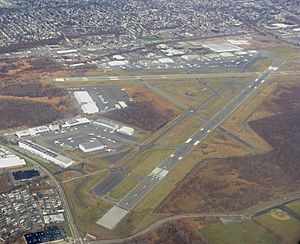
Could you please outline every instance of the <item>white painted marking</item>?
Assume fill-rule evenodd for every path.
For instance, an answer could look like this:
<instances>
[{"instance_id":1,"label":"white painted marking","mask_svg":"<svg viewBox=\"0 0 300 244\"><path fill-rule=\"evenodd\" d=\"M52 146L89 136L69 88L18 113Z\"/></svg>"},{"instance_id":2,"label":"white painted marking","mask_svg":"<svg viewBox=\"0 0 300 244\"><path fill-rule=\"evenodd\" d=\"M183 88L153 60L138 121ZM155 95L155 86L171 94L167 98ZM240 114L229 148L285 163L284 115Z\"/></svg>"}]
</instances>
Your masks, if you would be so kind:
<instances>
[{"instance_id":1,"label":"white painted marking","mask_svg":"<svg viewBox=\"0 0 300 244\"><path fill-rule=\"evenodd\" d=\"M201 142L198 140L192 145L196 146Z\"/></svg>"},{"instance_id":2,"label":"white painted marking","mask_svg":"<svg viewBox=\"0 0 300 244\"><path fill-rule=\"evenodd\" d=\"M188 141L187 139L185 143L190 143L192 140L192 138L189 138Z\"/></svg>"},{"instance_id":3,"label":"white painted marking","mask_svg":"<svg viewBox=\"0 0 300 244\"><path fill-rule=\"evenodd\" d=\"M119 78L117 77L109 77L110 80L119 80Z\"/></svg>"}]
</instances>

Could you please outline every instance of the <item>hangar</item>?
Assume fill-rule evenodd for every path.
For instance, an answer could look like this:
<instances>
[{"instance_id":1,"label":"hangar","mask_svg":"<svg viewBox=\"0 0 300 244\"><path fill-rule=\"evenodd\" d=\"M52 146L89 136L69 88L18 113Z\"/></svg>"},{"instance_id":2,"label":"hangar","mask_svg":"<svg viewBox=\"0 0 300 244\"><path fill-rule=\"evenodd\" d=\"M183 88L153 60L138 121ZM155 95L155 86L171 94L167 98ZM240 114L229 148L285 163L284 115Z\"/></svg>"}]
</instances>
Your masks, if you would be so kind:
<instances>
[{"instance_id":1,"label":"hangar","mask_svg":"<svg viewBox=\"0 0 300 244\"><path fill-rule=\"evenodd\" d=\"M92 142L88 142L79 144L79 148L84 152L91 152L101 150L105 147L102 143L97 140L96 140Z\"/></svg>"},{"instance_id":2,"label":"hangar","mask_svg":"<svg viewBox=\"0 0 300 244\"><path fill-rule=\"evenodd\" d=\"M126 126L123 126L119 128L118 127L117 132L118 132L122 134L128 135L131 136L134 134L134 129L130 127Z\"/></svg>"}]
</instances>

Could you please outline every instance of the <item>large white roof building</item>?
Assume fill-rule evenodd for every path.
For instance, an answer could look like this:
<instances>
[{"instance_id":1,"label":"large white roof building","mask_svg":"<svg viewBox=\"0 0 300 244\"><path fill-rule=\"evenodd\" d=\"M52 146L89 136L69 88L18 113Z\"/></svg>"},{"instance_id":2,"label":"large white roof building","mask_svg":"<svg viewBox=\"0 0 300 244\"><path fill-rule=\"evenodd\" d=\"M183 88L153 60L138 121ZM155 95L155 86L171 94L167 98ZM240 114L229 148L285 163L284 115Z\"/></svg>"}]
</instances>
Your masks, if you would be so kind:
<instances>
[{"instance_id":1,"label":"large white roof building","mask_svg":"<svg viewBox=\"0 0 300 244\"><path fill-rule=\"evenodd\" d=\"M16 155L12 153L5 148L1 146L0 147L0 169L6 168L21 167L26 165L26 163L24 159L22 159Z\"/></svg>"}]
</instances>

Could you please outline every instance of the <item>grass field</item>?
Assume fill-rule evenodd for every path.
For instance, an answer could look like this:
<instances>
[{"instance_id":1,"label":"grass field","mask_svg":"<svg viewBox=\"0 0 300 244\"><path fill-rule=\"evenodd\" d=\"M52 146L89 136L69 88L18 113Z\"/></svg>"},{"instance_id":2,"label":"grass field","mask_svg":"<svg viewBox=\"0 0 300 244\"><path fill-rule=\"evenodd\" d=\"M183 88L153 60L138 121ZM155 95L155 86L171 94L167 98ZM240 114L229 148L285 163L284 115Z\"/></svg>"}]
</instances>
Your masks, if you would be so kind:
<instances>
[{"instance_id":1,"label":"grass field","mask_svg":"<svg viewBox=\"0 0 300 244\"><path fill-rule=\"evenodd\" d=\"M216 132L214 132L210 135L209 135L206 141L201 143L189 154L178 163L169 173L155 188L146 195L136 207L135 210L141 211L144 209L154 209L159 206L163 199L168 196L169 193L173 191L180 182L193 168L197 164L202 160L207 158L216 157L225 157L233 155L243 155L247 153L245 148L231 140L230 138L221 136Z\"/></svg>"},{"instance_id":2,"label":"grass field","mask_svg":"<svg viewBox=\"0 0 300 244\"><path fill-rule=\"evenodd\" d=\"M156 86L159 88L159 89L167 93L182 103L189 107L198 105L201 101L212 95L212 92L202 84L198 84L196 81L190 80L192 81L186 81L181 83L167 82L162 83Z\"/></svg>"},{"instance_id":3,"label":"grass field","mask_svg":"<svg viewBox=\"0 0 300 244\"><path fill-rule=\"evenodd\" d=\"M175 145L179 144L183 142L190 136L194 133L201 128L201 126L203 123L197 114L189 117L182 122L176 127L172 129L162 138L157 142L157 144L162 145Z\"/></svg>"},{"instance_id":4,"label":"grass field","mask_svg":"<svg viewBox=\"0 0 300 244\"><path fill-rule=\"evenodd\" d=\"M272 237L265 233L263 231L259 226L252 222L248 220L244 220L244 221L237 223L222 224L222 223L209 226L203 228L199 231L203 236L209 243L218 244L242 244L240 243L247 244L273 244L277 243Z\"/></svg>"},{"instance_id":5,"label":"grass field","mask_svg":"<svg viewBox=\"0 0 300 244\"><path fill-rule=\"evenodd\" d=\"M292 210L300 215L300 200L299 200L292 202L286 205L288 208L292 209Z\"/></svg>"},{"instance_id":6,"label":"grass field","mask_svg":"<svg viewBox=\"0 0 300 244\"><path fill-rule=\"evenodd\" d=\"M174 150L166 149L152 149L154 150L150 150L146 151L130 164L125 169L126 172L137 176L146 176L170 154Z\"/></svg>"},{"instance_id":7,"label":"grass field","mask_svg":"<svg viewBox=\"0 0 300 244\"><path fill-rule=\"evenodd\" d=\"M130 177L127 177L121 181L109 194L109 196L115 199L120 199L123 197L130 191L138 184L138 182L137 180Z\"/></svg>"},{"instance_id":8,"label":"grass field","mask_svg":"<svg viewBox=\"0 0 300 244\"><path fill-rule=\"evenodd\" d=\"M97 227L99 227L93 223L111 206L93 195L90 191L93 186L107 175L107 172L102 172L97 175L76 180L67 183L63 185L65 191L68 198L70 208L72 212L75 217L75 221L78 228L81 232L85 233L89 233L97 235L98 232Z\"/></svg>"},{"instance_id":9,"label":"grass field","mask_svg":"<svg viewBox=\"0 0 300 244\"><path fill-rule=\"evenodd\" d=\"M290 219L286 220L280 220L276 218L273 217L270 212L268 213L263 215L256 218L256 220L268 229L269 229L275 233L280 235L285 241L285 243L297 243L300 239L300 221L298 221L292 217L288 215Z\"/></svg>"}]
</instances>

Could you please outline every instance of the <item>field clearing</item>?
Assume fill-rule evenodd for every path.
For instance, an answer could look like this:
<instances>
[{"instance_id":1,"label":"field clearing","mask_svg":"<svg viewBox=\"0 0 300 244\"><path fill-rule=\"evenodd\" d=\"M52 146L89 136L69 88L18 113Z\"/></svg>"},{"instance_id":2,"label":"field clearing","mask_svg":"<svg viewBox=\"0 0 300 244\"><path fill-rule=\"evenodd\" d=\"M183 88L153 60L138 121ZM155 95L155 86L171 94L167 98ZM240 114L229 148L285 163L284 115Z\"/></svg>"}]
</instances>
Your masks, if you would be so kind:
<instances>
[{"instance_id":1,"label":"field clearing","mask_svg":"<svg viewBox=\"0 0 300 244\"><path fill-rule=\"evenodd\" d=\"M201 229L200 228L200 232L203 236L209 243L218 244L238 244L242 243L247 244L272 244L279 243L272 238L272 237L265 233L263 231L259 226L252 222L248 220L244 220L244 221L237 223L222 224L222 223L210 225Z\"/></svg>"},{"instance_id":2,"label":"field clearing","mask_svg":"<svg viewBox=\"0 0 300 244\"><path fill-rule=\"evenodd\" d=\"M125 196L128 193L138 184L138 181L135 179L131 177L127 177L121 181L109 194L109 196L113 198L118 200Z\"/></svg>"},{"instance_id":3,"label":"field clearing","mask_svg":"<svg viewBox=\"0 0 300 244\"><path fill-rule=\"evenodd\" d=\"M298 221L292 217L287 214L289 216L289 220L280 220L277 218L273 217L271 212L268 213L263 215L256 218L255 220L261 224L268 229L269 229L275 233L275 234L279 234L285 241L285 243L297 243L300 239L300 221Z\"/></svg>"},{"instance_id":4,"label":"field clearing","mask_svg":"<svg viewBox=\"0 0 300 244\"><path fill-rule=\"evenodd\" d=\"M203 122L199 117L198 115L194 115L190 117L189 117L179 124L179 125L172 129L157 142L158 145L175 145L180 144L186 140L190 136L200 129L200 128L203 123Z\"/></svg>"}]
</instances>

